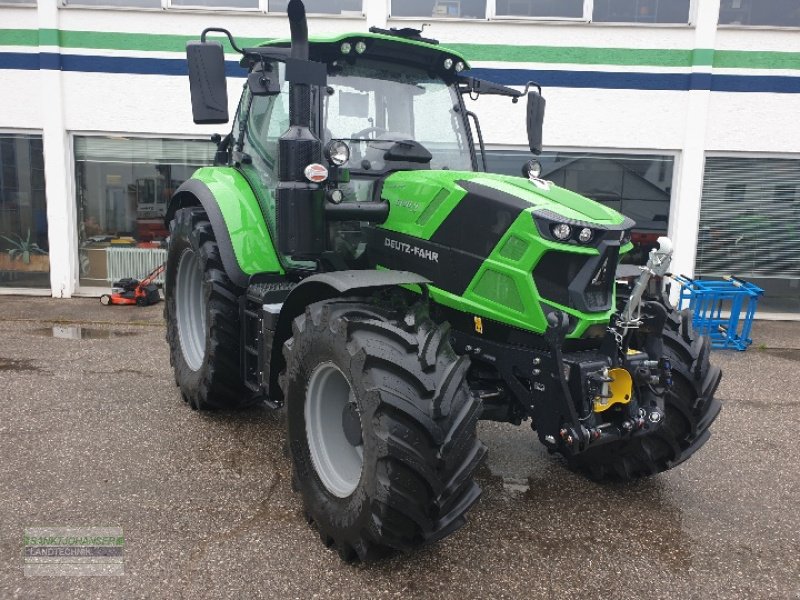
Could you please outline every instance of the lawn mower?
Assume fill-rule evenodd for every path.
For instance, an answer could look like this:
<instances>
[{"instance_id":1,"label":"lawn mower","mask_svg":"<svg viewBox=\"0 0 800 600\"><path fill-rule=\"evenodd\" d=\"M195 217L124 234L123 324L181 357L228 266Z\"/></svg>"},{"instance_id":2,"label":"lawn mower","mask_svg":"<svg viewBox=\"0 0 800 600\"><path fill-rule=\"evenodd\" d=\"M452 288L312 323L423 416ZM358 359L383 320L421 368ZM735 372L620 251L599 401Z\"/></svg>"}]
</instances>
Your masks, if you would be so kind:
<instances>
[{"instance_id":1,"label":"lawn mower","mask_svg":"<svg viewBox=\"0 0 800 600\"><path fill-rule=\"evenodd\" d=\"M100 298L100 303L106 306L111 305L127 305L148 306L158 303L161 299L158 285L153 281L166 269L163 263L147 275L144 279L140 280L133 278L125 278L112 282L112 294L103 294Z\"/></svg>"}]
</instances>

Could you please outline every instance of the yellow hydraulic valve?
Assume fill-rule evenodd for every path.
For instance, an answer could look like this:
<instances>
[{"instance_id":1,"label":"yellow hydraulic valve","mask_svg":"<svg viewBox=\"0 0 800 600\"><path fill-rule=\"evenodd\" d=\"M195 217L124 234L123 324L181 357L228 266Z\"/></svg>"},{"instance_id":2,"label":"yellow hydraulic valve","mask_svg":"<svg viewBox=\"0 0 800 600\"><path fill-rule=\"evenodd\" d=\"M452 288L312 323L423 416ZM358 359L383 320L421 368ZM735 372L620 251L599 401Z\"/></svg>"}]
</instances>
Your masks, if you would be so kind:
<instances>
[{"instance_id":1,"label":"yellow hydraulic valve","mask_svg":"<svg viewBox=\"0 0 800 600\"><path fill-rule=\"evenodd\" d=\"M607 370L607 376L611 381L603 385L603 396L596 396L594 406L594 412L602 412L608 409L615 404L626 404L630 402L632 397L632 378L629 372L623 368L616 368Z\"/></svg>"}]
</instances>

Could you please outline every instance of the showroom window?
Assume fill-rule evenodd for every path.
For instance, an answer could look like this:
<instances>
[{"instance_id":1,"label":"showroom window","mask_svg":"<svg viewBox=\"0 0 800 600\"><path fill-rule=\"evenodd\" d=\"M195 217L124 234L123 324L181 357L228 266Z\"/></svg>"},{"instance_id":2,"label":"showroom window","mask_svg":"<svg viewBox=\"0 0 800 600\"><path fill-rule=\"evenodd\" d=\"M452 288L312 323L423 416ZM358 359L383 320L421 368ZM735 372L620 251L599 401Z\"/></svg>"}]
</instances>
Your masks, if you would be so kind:
<instances>
[{"instance_id":1,"label":"showroom window","mask_svg":"<svg viewBox=\"0 0 800 600\"><path fill-rule=\"evenodd\" d=\"M307 13L314 14L338 14L352 16L362 16L363 12L362 0L303 0ZM289 0L268 0L268 12L286 13Z\"/></svg>"},{"instance_id":2,"label":"showroom window","mask_svg":"<svg viewBox=\"0 0 800 600\"><path fill-rule=\"evenodd\" d=\"M168 233L163 222L168 201L176 189L198 168L212 163L215 146L208 141L151 139L116 137L74 137L80 271L80 285L106 287L114 280L126 277L140 278L165 260L165 243Z\"/></svg>"},{"instance_id":3,"label":"showroom window","mask_svg":"<svg viewBox=\"0 0 800 600\"><path fill-rule=\"evenodd\" d=\"M636 221L633 238L634 249L623 261L643 265L651 248L657 247L657 237L667 234L675 157L660 155L605 154L572 152L545 152L537 158L542 166L542 178L611 207ZM487 150L488 171L520 176L522 165L532 158L529 152L521 150Z\"/></svg>"},{"instance_id":4,"label":"showroom window","mask_svg":"<svg viewBox=\"0 0 800 600\"><path fill-rule=\"evenodd\" d=\"M496 0L496 15L500 17L524 17L582 19L584 11L584 0Z\"/></svg>"},{"instance_id":5,"label":"showroom window","mask_svg":"<svg viewBox=\"0 0 800 600\"><path fill-rule=\"evenodd\" d=\"M689 23L690 13L690 0L594 0L592 16L592 22L613 22L665 24L674 24Z\"/></svg>"},{"instance_id":6,"label":"showroom window","mask_svg":"<svg viewBox=\"0 0 800 600\"><path fill-rule=\"evenodd\" d=\"M50 287L48 229L42 139L39 135L8 134L0 133L0 287Z\"/></svg>"},{"instance_id":7,"label":"showroom window","mask_svg":"<svg viewBox=\"0 0 800 600\"><path fill-rule=\"evenodd\" d=\"M64 6L90 6L113 7L148 8L161 8L162 4L161 0L63 0Z\"/></svg>"},{"instance_id":8,"label":"showroom window","mask_svg":"<svg viewBox=\"0 0 800 600\"><path fill-rule=\"evenodd\" d=\"M212 8L220 10L231 9L259 9L259 0L169 0L171 7L182 8L186 7L191 8Z\"/></svg>"},{"instance_id":9,"label":"showroom window","mask_svg":"<svg viewBox=\"0 0 800 600\"><path fill-rule=\"evenodd\" d=\"M720 8L719 23L725 25L763 26L784 27L800 27L800 3L796 0L721 0Z\"/></svg>"},{"instance_id":10,"label":"showroom window","mask_svg":"<svg viewBox=\"0 0 800 600\"><path fill-rule=\"evenodd\" d=\"M391 17L419 17L428 18L432 17L453 18L463 18L486 19L486 0L391 0Z\"/></svg>"},{"instance_id":11,"label":"showroom window","mask_svg":"<svg viewBox=\"0 0 800 600\"><path fill-rule=\"evenodd\" d=\"M696 275L713 278L734 275L755 283L765 289L765 295L759 303L760 310L800 313L800 263L797 245L800 238L800 159L706 157L695 271Z\"/></svg>"}]
</instances>

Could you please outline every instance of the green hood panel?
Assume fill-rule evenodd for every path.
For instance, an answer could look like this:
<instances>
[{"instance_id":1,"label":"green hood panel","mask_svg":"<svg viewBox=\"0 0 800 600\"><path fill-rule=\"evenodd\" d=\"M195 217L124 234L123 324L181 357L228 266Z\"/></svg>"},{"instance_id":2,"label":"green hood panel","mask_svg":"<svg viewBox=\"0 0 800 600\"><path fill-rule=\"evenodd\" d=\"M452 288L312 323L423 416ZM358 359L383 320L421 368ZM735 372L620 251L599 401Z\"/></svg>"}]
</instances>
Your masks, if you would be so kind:
<instances>
[{"instance_id":1,"label":"green hood panel","mask_svg":"<svg viewBox=\"0 0 800 600\"><path fill-rule=\"evenodd\" d=\"M284 273L273 244L259 204L248 182L237 170L227 167L206 167L198 170L193 174L193 178L203 182L212 193L221 211L233 248L236 259L242 271L249 276L258 273Z\"/></svg>"},{"instance_id":2,"label":"green hood panel","mask_svg":"<svg viewBox=\"0 0 800 600\"><path fill-rule=\"evenodd\" d=\"M606 324L615 310L613 294L606 310L584 312L549 298L552 289L539 290L533 272L541 261L552 253L564 254L565 269L569 260L580 262L600 255L599 246L567 244L542 237L531 213L541 209L561 216L566 220L586 222L602 227L628 226L625 216L596 202L549 183L538 185L524 178L482 173L445 171L407 171L394 173L385 179L381 194L390 205L389 219L377 229L384 232L373 237L381 258L378 267L416 269L436 282L429 291L435 302L463 312L539 333L547 329L546 313L554 309L561 310L574 319L575 325L568 338L580 338L590 326ZM623 254L630 249L630 243L619 249Z\"/></svg>"},{"instance_id":3,"label":"green hood panel","mask_svg":"<svg viewBox=\"0 0 800 600\"><path fill-rule=\"evenodd\" d=\"M387 177L383 185L382 195L391 205L390 216L382 227L428 240L467 192L458 185L458 181L470 181L509 194L530 204L530 209L547 209L568 219L590 222L600 225L619 225L626 219L622 214L601 204L553 184L544 184L544 190L525 178L485 173L450 171L401 171Z\"/></svg>"}]
</instances>

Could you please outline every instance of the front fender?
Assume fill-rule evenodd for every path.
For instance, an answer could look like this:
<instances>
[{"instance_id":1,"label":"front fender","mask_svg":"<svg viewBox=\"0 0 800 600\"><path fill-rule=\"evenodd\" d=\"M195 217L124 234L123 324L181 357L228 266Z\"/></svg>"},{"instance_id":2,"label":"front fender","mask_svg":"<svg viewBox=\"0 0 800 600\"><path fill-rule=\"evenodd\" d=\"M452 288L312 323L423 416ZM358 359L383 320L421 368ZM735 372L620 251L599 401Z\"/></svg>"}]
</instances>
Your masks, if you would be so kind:
<instances>
[{"instance_id":1,"label":"front fender","mask_svg":"<svg viewBox=\"0 0 800 600\"><path fill-rule=\"evenodd\" d=\"M208 167L197 170L192 177L179 187L171 199L165 219L168 225L179 208L201 205L208 217L219 246L221 258L228 276L238 287L247 287L250 276L259 273L284 273L258 202L249 184L237 170L227 167Z\"/></svg>"}]
</instances>

